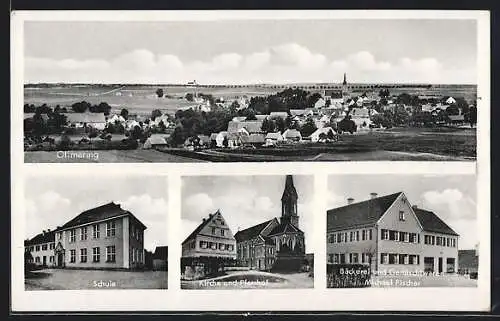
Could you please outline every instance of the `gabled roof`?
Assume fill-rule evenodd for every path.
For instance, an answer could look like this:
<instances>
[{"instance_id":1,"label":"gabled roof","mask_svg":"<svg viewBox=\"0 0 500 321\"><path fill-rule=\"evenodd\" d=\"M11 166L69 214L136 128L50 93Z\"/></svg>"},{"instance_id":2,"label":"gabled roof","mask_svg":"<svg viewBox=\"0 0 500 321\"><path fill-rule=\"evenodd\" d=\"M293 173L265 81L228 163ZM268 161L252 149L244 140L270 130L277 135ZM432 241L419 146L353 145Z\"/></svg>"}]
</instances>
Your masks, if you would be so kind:
<instances>
[{"instance_id":1,"label":"gabled roof","mask_svg":"<svg viewBox=\"0 0 500 321\"><path fill-rule=\"evenodd\" d=\"M413 208L413 212L414 211L418 219L424 230L424 231L440 233L445 234L455 235L459 236L456 232L437 216L434 212L421 209L417 208Z\"/></svg>"},{"instance_id":2,"label":"gabled roof","mask_svg":"<svg viewBox=\"0 0 500 321\"><path fill-rule=\"evenodd\" d=\"M166 260L168 259L168 246L157 246L155 249L153 256L153 259L157 259Z\"/></svg>"},{"instance_id":3,"label":"gabled roof","mask_svg":"<svg viewBox=\"0 0 500 321\"><path fill-rule=\"evenodd\" d=\"M105 123L106 121L104 113L95 113L86 112L82 113L67 113L63 114L67 117L67 121L71 123Z\"/></svg>"},{"instance_id":4,"label":"gabled roof","mask_svg":"<svg viewBox=\"0 0 500 321\"><path fill-rule=\"evenodd\" d=\"M205 226L209 224L214 216L215 215L221 212L218 210L214 213L210 213L208 217L209 218L203 218L202 222L193 230L193 232L181 243L184 244L188 241L195 238Z\"/></svg>"},{"instance_id":5,"label":"gabled roof","mask_svg":"<svg viewBox=\"0 0 500 321\"><path fill-rule=\"evenodd\" d=\"M241 141L244 143L248 143L251 144L255 143L256 144L265 142L265 136L262 134L250 134L249 136L245 135L241 137Z\"/></svg>"},{"instance_id":6,"label":"gabled roof","mask_svg":"<svg viewBox=\"0 0 500 321\"><path fill-rule=\"evenodd\" d=\"M352 116L359 117L369 117L369 110L366 108L353 108L350 112L351 117Z\"/></svg>"},{"instance_id":7,"label":"gabled roof","mask_svg":"<svg viewBox=\"0 0 500 321\"><path fill-rule=\"evenodd\" d=\"M299 131L295 129L288 129L283 133L283 137L286 139L293 138L302 138L302 137Z\"/></svg>"},{"instance_id":8,"label":"gabled roof","mask_svg":"<svg viewBox=\"0 0 500 321\"><path fill-rule=\"evenodd\" d=\"M237 132L242 129L246 129L249 133L259 133L263 130L261 130L262 126L262 121L230 121L228 124L228 132Z\"/></svg>"},{"instance_id":9,"label":"gabled roof","mask_svg":"<svg viewBox=\"0 0 500 321\"><path fill-rule=\"evenodd\" d=\"M299 228L290 223L285 223L287 224L281 224L277 226L268 234L269 236L274 235L286 233L303 233Z\"/></svg>"},{"instance_id":10,"label":"gabled roof","mask_svg":"<svg viewBox=\"0 0 500 321\"><path fill-rule=\"evenodd\" d=\"M265 139L280 140L284 139L283 138L282 135L278 132L274 133L267 133L267 136L266 134Z\"/></svg>"},{"instance_id":11,"label":"gabled roof","mask_svg":"<svg viewBox=\"0 0 500 321\"><path fill-rule=\"evenodd\" d=\"M136 218L133 214L126 210L122 209L120 205L112 202L87 210L81 213L71 220L64 224L61 228L61 230L92 223L93 222L100 221L123 215L129 215L141 225L146 230L146 226Z\"/></svg>"},{"instance_id":12,"label":"gabled roof","mask_svg":"<svg viewBox=\"0 0 500 321\"><path fill-rule=\"evenodd\" d=\"M43 233L43 232L38 234L32 238L26 241L25 241L24 245L27 246L33 245L46 243L55 242L55 231L53 230Z\"/></svg>"},{"instance_id":13,"label":"gabled roof","mask_svg":"<svg viewBox=\"0 0 500 321\"><path fill-rule=\"evenodd\" d=\"M396 193L344 206L337 208L331 209L327 211L327 230L334 229L334 230L341 229L350 228L363 225L375 224L401 194L403 193L401 192Z\"/></svg>"},{"instance_id":14,"label":"gabled roof","mask_svg":"<svg viewBox=\"0 0 500 321\"><path fill-rule=\"evenodd\" d=\"M247 241L256 237L261 233L263 229L269 225L274 219L272 219L251 227L237 232L234 236L237 242Z\"/></svg>"}]
</instances>

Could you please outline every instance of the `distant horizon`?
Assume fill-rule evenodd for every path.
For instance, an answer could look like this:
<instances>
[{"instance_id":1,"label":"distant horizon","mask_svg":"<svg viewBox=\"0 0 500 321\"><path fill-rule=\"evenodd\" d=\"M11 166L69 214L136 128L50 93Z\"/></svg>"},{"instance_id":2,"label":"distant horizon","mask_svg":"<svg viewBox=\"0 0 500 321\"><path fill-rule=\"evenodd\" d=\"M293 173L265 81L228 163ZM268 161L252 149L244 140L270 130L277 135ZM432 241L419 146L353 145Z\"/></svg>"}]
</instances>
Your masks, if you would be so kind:
<instances>
[{"instance_id":1,"label":"distant horizon","mask_svg":"<svg viewBox=\"0 0 500 321\"><path fill-rule=\"evenodd\" d=\"M300 82L278 83L280 82L272 83L233 83L235 84L227 83L222 84L214 83L199 83L195 85L190 85L186 83L141 83L113 82L109 83L89 82L29 82L23 84L24 86L31 85L108 85L106 86L117 85L142 86L183 86L190 87L213 86L273 86L277 85L281 86L294 85L343 85L339 82ZM347 85L412 85L417 86L428 85L437 86L435 85L460 86L477 86L477 83L439 83L407 82L352 82Z\"/></svg>"}]
</instances>

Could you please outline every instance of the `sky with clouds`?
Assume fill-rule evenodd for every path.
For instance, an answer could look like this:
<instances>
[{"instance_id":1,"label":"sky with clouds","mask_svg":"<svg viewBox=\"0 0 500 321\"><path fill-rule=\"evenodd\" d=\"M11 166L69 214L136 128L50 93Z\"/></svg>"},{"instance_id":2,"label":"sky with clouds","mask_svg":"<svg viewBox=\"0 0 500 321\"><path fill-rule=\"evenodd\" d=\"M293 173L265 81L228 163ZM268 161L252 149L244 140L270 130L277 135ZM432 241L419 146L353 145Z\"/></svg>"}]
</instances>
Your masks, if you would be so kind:
<instances>
[{"instance_id":1,"label":"sky with clouds","mask_svg":"<svg viewBox=\"0 0 500 321\"><path fill-rule=\"evenodd\" d=\"M477 64L477 27L475 20L445 20L399 19L357 20L353 19L305 20L247 20L144 22L25 22L25 82L156 83L185 83L194 79L200 83L223 84L263 83L340 82L345 71L350 82L408 82L476 84Z\"/></svg>"},{"instance_id":2,"label":"sky with clouds","mask_svg":"<svg viewBox=\"0 0 500 321\"><path fill-rule=\"evenodd\" d=\"M201 223L203 218L219 209L234 235L238 230L245 229L276 217L279 219L281 215L281 198L285 183L285 176L264 175L260 176L204 176L182 177L182 202L181 207L183 240ZM294 184L298 194L298 205L299 227L305 234L306 252L312 252L312 236L314 232L313 201L313 176L294 176Z\"/></svg>"},{"instance_id":3,"label":"sky with clouds","mask_svg":"<svg viewBox=\"0 0 500 321\"><path fill-rule=\"evenodd\" d=\"M473 249L478 242L478 230L476 196L476 181L474 175L455 175L451 176L437 175L333 175L328 177L328 189L327 208L329 209L346 205L349 197L355 198L355 202L366 200L370 198L370 193L374 192L381 196L403 191L407 197L410 203L424 209L432 211L444 221L460 235L459 243L459 249Z\"/></svg>"},{"instance_id":4,"label":"sky with clouds","mask_svg":"<svg viewBox=\"0 0 500 321\"><path fill-rule=\"evenodd\" d=\"M25 213L26 223L25 238L30 238L46 229L53 229L62 225L84 211L113 201L136 216L147 228L144 236L145 248L153 252L156 246L167 245L167 217L168 213L167 182L165 177L147 176L121 178L117 177L93 177L86 175L85 177L65 178L51 177L31 177L26 180L25 187Z\"/></svg>"}]
</instances>

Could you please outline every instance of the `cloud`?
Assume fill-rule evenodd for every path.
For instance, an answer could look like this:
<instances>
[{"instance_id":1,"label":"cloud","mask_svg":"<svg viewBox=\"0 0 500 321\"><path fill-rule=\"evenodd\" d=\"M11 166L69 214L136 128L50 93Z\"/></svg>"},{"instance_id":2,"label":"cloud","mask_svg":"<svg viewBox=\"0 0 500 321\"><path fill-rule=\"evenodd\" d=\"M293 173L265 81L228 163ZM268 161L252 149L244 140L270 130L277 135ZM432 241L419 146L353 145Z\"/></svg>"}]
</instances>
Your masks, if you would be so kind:
<instances>
[{"instance_id":1,"label":"cloud","mask_svg":"<svg viewBox=\"0 0 500 321\"><path fill-rule=\"evenodd\" d=\"M459 249L472 249L478 240L477 211L476 203L471 197L467 196L458 189L454 188L428 191L422 194L421 200L425 208L431 210L442 219L460 235L459 244Z\"/></svg>"},{"instance_id":2,"label":"cloud","mask_svg":"<svg viewBox=\"0 0 500 321\"><path fill-rule=\"evenodd\" d=\"M73 213L70 211L71 201L54 191L49 190L32 198L25 199L24 205L26 224L26 237L30 238L41 232L45 229L55 229L61 222L70 219Z\"/></svg>"},{"instance_id":3,"label":"cloud","mask_svg":"<svg viewBox=\"0 0 500 321\"><path fill-rule=\"evenodd\" d=\"M119 202L124 209L128 210L132 213L145 224L147 228L145 232L145 248L151 251L154 251L155 247L158 246L168 245L167 220L169 214L168 207L168 202L163 198L153 198L147 194L140 195L134 195L129 197L125 200Z\"/></svg>"},{"instance_id":4,"label":"cloud","mask_svg":"<svg viewBox=\"0 0 500 321\"><path fill-rule=\"evenodd\" d=\"M168 53L155 53L147 49L137 49L112 58L107 61L101 59L79 60L70 58L59 60L40 57L25 57L25 82L85 82L108 83L113 82L130 83L147 82L184 83L189 80L196 79L200 82L209 83L293 82L340 81L343 73L348 72L350 81L363 82L419 82L470 83L476 81L475 66L464 71L446 67L439 61L432 57L409 58L405 57L392 61L383 61L367 50L362 50L331 60L321 53L314 52L298 43L283 43L260 51L243 54L236 52L222 53L202 60L184 61L178 56Z\"/></svg>"}]
</instances>

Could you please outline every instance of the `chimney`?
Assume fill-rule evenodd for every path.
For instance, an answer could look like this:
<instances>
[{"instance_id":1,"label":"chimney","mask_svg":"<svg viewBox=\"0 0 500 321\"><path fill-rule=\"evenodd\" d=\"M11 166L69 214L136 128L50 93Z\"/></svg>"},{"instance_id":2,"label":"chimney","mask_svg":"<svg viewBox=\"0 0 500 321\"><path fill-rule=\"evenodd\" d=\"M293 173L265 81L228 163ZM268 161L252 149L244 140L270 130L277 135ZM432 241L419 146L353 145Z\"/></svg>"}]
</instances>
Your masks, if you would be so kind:
<instances>
[{"instance_id":1,"label":"chimney","mask_svg":"<svg viewBox=\"0 0 500 321\"><path fill-rule=\"evenodd\" d=\"M372 199L376 198L378 194L374 192L373 192L371 193L370 194L370 198Z\"/></svg>"},{"instance_id":2,"label":"chimney","mask_svg":"<svg viewBox=\"0 0 500 321\"><path fill-rule=\"evenodd\" d=\"M418 207L415 203L413 206L412 204L412 209L418 209Z\"/></svg>"},{"instance_id":3,"label":"chimney","mask_svg":"<svg viewBox=\"0 0 500 321\"><path fill-rule=\"evenodd\" d=\"M347 199L347 201L348 205L352 204L354 202L354 198L350 197Z\"/></svg>"}]
</instances>

